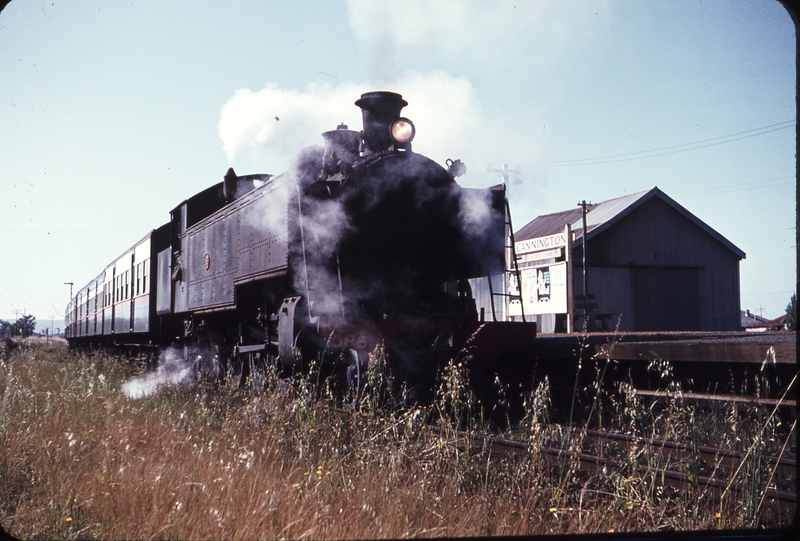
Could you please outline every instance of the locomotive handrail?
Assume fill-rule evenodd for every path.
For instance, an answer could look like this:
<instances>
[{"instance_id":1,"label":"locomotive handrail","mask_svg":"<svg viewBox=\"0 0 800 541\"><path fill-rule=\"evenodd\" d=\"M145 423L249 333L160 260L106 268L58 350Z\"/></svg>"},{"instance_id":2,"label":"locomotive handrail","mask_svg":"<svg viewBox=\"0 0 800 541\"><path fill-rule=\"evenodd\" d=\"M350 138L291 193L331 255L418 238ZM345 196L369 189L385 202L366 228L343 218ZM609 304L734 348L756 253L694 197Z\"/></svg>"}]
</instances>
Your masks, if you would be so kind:
<instances>
[{"instance_id":1,"label":"locomotive handrail","mask_svg":"<svg viewBox=\"0 0 800 541\"><path fill-rule=\"evenodd\" d=\"M305 283L306 302L309 320L312 320L311 305L312 305L310 297L310 288L308 276L308 268L306 254L306 248L305 244L303 218L301 196L299 184L295 181L295 186L298 199L298 216L300 233L301 247L303 256L303 260Z\"/></svg>"}]
</instances>

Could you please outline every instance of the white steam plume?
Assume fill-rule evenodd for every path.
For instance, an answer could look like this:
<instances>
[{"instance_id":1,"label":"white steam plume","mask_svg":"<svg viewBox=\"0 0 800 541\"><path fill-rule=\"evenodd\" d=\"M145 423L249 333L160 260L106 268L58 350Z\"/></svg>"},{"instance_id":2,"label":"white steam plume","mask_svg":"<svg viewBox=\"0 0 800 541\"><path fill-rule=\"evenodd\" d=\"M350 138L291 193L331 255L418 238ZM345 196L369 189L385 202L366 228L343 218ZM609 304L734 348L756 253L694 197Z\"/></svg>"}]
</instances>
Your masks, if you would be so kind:
<instances>
[{"instance_id":1,"label":"white steam plume","mask_svg":"<svg viewBox=\"0 0 800 541\"><path fill-rule=\"evenodd\" d=\"M335 92L330 84L319 83L310 85L303 91L281 89L275 84L267 84L262 90L238 89L222 108L218 129L218 133L229 161L233 162L238 152L243 148L250 148L256 157L265 157L273 173L285 170L291 157L306 145L321 142L320 133L333 129L341 122L360 124L360 110L352 104L364 90L351 84L340 84Z\"/></svg>"},{"instance_id":2,"label":"white steam plume","mask_svg":"<svg viewBox=\"0 0 800 541\"><path fill-rule=\"evenodd\" d=\"M174 348L169 348L162 352L157 370L138 377L132 378L122 385L122 391L130 398L136 399L149 396L165 388L172 386L178 386L186 388L195 388L198 374L215 378L219 376L219 368L210 352L201 352L196 349L189 359L184 359L181 351Z\"/></svg>"},{"instance_id":3,"label":"white steam plume","mask_svg":"<svg viewBox=\"0 0 800 541\"><path fill-rule=\"evenodd\" d=\"M513 68L522 51L527 61L535 66L563 62L565 55L577 50L576 44L591 39L601 31L610 16L608 2L597 0L587 10L586 1L542 0L523 2L508 0L436 0L407 0L403 2L376 2L372 0L347 0L349 24L361 44L372 77L377 81L390 80L408 64L408 59L416 59L418 54L433 55L445 62L451 60L458 62L467 57L487 70L502 73Z\"/></svg>"},{"instance_id":4,"label":"white steam plume","mask_svg":"<svg viewBox=\"0 0 800 541\"><path fill-rule=\"evenodd\" d=\"M542 150L541 125L534 121L524 122L517 116L509 118L487 108L470 80L465 77L455 77L443 71L429 73L408 73L380 86L339 82L335 90L332 85L321 83L311 85L302 91L280 88L272 83L260 91L238 89L222 109L219 124L219 135L230 162L239 172L255 172L278 173L287 170L293 157L308 144L322 145L321 132L335 129L341 121L357 132L362 128L361 111L354 103L364 91L388 90L400 93L409 104L401 113L412 120L417 128L413 149L444 166L447 159L460 159L467 165L467 174L456 179L464 187L486 187L503 182L499 174L487 172L488 165L499 169L505 161L515 170L518 165L525 183L514 187L512 194L512 213L527 218L528 208L515 205L515 201L536 200L546 185L548 172ZM514 219L516 228L524 224L524 219ZM247 165L237 164L233 160L250 161ZM242 151L249 151L247 156L238 158Z\"/></svg>"},{"instance_id":5,"label":"white steam plume","mask_svg":"<svg viewBox=\"0 0 800 541\"><path fill-rule=\"evenodd\" d=\"M238 89L222 109L218 130L225 151L232 165L241 149L250 149L252 160L274 173L286 170L292 158L306 145L322 143L321 133L333 129L343 120L353 130L361 130L361 110L353 104L363 92L374 90L389 90L401 93L410 104L401 112L415 123L418 133L412 147L443 165L447 158L460 158L468 165L470 176L481 172L492 159L493 154L502 155L509 146L508 142L522 139L507 131L501 120L486 114L470 81L464 77L454 77L441 71L426 74L410 73L381 88L373 88L363 84L339 84L336 90L328 84L313 84L304 91L284 90L271 83L260 91Z\"/></svg>"}]
</instances>

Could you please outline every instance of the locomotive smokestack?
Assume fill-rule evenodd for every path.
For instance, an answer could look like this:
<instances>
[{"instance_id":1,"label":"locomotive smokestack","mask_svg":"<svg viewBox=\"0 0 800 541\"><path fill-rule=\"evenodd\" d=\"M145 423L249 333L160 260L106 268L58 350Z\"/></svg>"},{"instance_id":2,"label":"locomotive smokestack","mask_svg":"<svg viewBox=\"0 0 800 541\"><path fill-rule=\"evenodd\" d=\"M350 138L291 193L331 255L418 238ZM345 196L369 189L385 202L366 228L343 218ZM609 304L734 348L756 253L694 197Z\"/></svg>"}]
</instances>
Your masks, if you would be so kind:
<instances>
[{"instance_id":1,"label":"locomotive smokestack","mask_svg":"<svg viewBox=\"0 0 800 541\"><path fill-rule=\"evenodd\" d=\"M230 202L235 198L235 194L237 185L237 176L233 168L230 167L223 178L223 196L226 201Z\"/></svg>"},{"instance_id":2,"label":"locomotive smokestack","mask_svg":"<svg viewBox=\"0 0 800 541\"><path fill-rule=\"evenodd\" d=\"M368 150L375 153L385 151L392 145L393 141L390 131L391 123L400 116L400 112L408 103L397 93L385 91L376 91L362 94L361 98L354 103L362 109L364 142Z\"/></svg>"}]
</instances>

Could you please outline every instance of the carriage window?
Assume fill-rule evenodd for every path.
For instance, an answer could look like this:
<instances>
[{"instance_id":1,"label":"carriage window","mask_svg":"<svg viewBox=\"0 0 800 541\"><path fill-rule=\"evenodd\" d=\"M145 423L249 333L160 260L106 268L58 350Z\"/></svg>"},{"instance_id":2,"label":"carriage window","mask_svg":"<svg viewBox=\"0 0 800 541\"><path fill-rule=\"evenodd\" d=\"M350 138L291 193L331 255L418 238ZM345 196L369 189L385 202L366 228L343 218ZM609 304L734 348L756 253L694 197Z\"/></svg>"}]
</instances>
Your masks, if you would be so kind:
<instances>
[{"instance_id":1,"label":"carriage window","mask_svg":"<svg viewBox=\"0 0 800 541\"><path fill-rule=\"evenodd\" d=\"M148 281L149 263L149 259L146 259L142 265L142 293L148 293Z\"/></svg>"}]
</instances>

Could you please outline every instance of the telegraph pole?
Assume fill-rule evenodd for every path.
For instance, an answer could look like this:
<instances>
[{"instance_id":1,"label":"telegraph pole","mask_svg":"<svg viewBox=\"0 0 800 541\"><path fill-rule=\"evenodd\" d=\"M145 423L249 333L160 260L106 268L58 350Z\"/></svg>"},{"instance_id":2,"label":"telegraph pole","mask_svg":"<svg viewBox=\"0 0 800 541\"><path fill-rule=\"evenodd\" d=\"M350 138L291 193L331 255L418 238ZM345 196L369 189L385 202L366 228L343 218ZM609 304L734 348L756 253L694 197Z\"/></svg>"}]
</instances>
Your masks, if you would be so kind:
<instances>
[{"instance_id":1,"label":"telegraph pole","mask_svg":"<svg viewBox=\"0 0 800 541\"><path fill-rule=\"evenodd\" d=\"M504 163L502 169L493 169L490 162L487 172L493 172L500 173L503 179L503 182L506 188L506 198L508 198L509 187L511 183L509 181L509 174L514 172L515 178L513 184L520 184L523 182L518 179L516 175L520 173L518 165L516 169L510 169L508 164Z\"/></svg>"},{"instance_id":2,"label":"telegraph pole","mask_svg":"<svg viewBox=\"0 0 800 541\"><path fill-rule=\"evenodd\" d=\"M591 311L593 307L589 297L588 286L587 246L587 203L585 199L577 203L582 209L582 283L583 295L584 329L591 330L592 324L590 320Z\"/></svg>"},{"instance_id":3,"label":"telegraph pole","mask_svg":"<svg viewBox=\"0 0 800 541\"><path fill-rule=\"evenodd\" d=\"M586 299L587 304L588 302L588 282L587 259L587 204L586 200L582 200L577 204L582 207L582 226L583 230L582 233L583 237L582 248L582 262L583 294Z\"/></svg>"},{"instance_id":4,"label":"telegraph pole","mask_svg":"<svg viewBox=\"0 0 800 541\"><path fill-rule=\"evenodd\" d=\"M490 162L487 171L498 173L502 176L505 190L505 198L508 211L508 215L505 219L505 229L504 233L506 246L504 251L506 268L503 273L503 279L504 289L503 293L508 294L510 291L509 276L509 272L516 269L515 274L518 290L520 293L520 303L522 302L521 289L522 286L519 273L514 258L513 234L510 215L509 190L510 184L509 175L514 172L514 184L521 184L521 181L516 176L519 172L519 166L515 169L510 169L507 163L504 163L502 169L493 169ZM506 300L505 317L508 318L508 304L510 301ZM490 291L491 293L491 275L489 278ZM524 310L523 309L522 316L524 322Z\"/></svg>"},{"instance_id":5,"label":"telegraph pole","mask_svg":"<svg viewBox=\"0 0 800 541\"><path fill-rule=\"evenodd\" d=\"M69 282L64 282L64 285L69 285L70 287L70 300L72 299L73 287L74 283L71 281Z\"/></svg>"},{"instance_id":6,"label":"telegraph pole","mask_svg":"<svg viewBox=\"0 0 800 541\"><path fill-rule=\"evenodd\" d=\"M507 163L504 163L501 169L493 169L490 162L487 172L493 172L498 173L502 176L505 189L505 196L507 201L510 201L509 196L509 188L511 183L508 176L512 173L514 174L514 180L513 184L520 184L523 182L516 177L519 172L519 166L515 169L510 169ZM506 251L506 263L508 270L512 269L514 264L513 257L513 247L507 248ZM510 231L510 217L509 217L505 233L506 239L510 239L513 232ZM517 285L521 288L521 283Z\"/></svg>"},{"instance_id":7,"label":"telegraph pole","mask_svg":"<svg viewBox=\"0 0 800 541\"><path fill-rule=\"evenodd\" d=\"M18 310L13 310L15 319L14 321L15 325L19 319L19 314L22 313L24 314L24 310L20 310L16 309ZM20 330L20 334L22 334L21 329Z\"/></svg>"}]
</instances>

